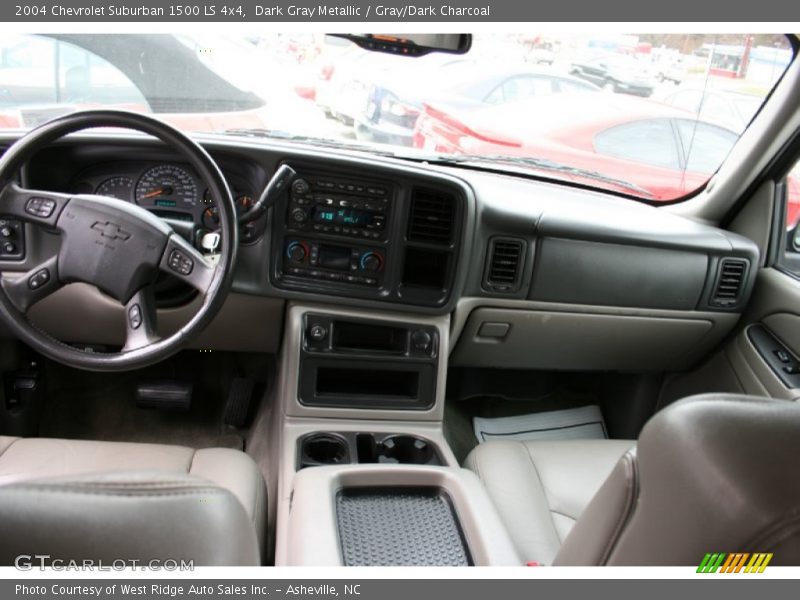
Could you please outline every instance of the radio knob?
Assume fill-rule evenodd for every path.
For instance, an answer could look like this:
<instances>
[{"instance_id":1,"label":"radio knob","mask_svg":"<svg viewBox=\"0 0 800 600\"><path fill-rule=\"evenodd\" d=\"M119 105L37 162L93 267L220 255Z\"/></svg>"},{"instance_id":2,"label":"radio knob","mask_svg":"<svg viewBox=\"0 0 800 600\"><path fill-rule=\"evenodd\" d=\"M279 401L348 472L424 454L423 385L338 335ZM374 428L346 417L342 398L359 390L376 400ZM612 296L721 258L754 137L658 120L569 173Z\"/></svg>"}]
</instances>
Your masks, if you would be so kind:
<instances>
[{"instance_id":1,"label":"radio knob","mask_svg":"<svg viewBox=\"0 0 800 600\"><path fill-rule=\"evenodd\" d=\"M295 195L305 195L310 191L310 187L308 183L303 179L298 179L293 182L292 186L292 190Z\"/></svg>"},{"instance_id":2,"label":"radio knob","mask_svg":"<svg viewBox=\"0 0 800 600\"><path fill-rule=\"evenodd\" d=\"M301 208L296 208L291 212L291 216L294 222L299 223L303 223L307 220L308 216L307 212Z\"/></svg>"},{"instance_id":3,"label":"radio knob","mask_svg":"<svg viewBox=\"0 0 800 600\"><path fill-rule=\"evenodd\" d=\"M380 255L373 252L368 252L362 255L360 263L362 269L372 272L377 272L382 268L383 264L383 260Z\"/></svg>"},{"instance_id":4,"label":"radio knob","mask_svg":"<svg viewBox=\"0 0 800 600\"><path fill-rule=\"evenodd\" d=\"M295 241L290 244L287 249L287 256L291 261L296 262L302 262L306 258L307 254L306 248L299 242Z\"/></svg>"}]
</instances>

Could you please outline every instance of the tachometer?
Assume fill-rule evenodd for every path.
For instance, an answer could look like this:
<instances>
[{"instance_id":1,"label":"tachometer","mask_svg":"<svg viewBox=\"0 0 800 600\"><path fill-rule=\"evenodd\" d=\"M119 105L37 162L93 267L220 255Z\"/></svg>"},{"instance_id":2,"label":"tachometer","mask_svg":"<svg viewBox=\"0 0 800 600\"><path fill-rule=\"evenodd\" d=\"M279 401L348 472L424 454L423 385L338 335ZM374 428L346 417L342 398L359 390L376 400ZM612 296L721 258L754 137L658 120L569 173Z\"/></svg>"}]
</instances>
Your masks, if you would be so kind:
<instances>
[{"instance_id":1,"label":"tachometer","mask_svg":"<svg viewBox=\"0 0 800 600\"><path fill-rule=\"evenodd\" d=\"M105 196L116 198L121 200L130 201L134 183L130 177L122 176L117 176L104 180L95 190L95 194Z\"/></svg>"},{"instance_id":2,"label":"tachometer","mask_svg":"<svg viewBox=\"0 0 800 600\"><path fill-rule=\"evenodd\" d=\"M159 165L148 170L142 175L136 187L135 196L137 203L147 208L186 209L194 208L198 201L198 192L194 179L186 169L175 165Z\"/></svg>"}]
</instances>

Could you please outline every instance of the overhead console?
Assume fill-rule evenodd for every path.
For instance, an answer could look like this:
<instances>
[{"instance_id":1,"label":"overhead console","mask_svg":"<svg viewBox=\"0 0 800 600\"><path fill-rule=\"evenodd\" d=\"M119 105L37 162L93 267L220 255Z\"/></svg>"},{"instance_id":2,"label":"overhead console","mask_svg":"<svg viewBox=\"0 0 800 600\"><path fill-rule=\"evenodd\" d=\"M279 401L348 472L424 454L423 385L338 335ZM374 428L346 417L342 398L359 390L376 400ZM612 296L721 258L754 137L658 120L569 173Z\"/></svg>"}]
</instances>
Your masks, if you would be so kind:
<instances>
[{"instance_id":1,"label":"overhead console","mask_svg":"<svg viewBox=\"0 0 800 600\"><path fill-rule=\"evenodd\" d=\"M465 210L463 194L460 189L443 185L440 181L393 179L380 174L344 172L320 165L293 165L299 175L275 210L271 277L274 285L283 289L365 299L375 299L410 305L440 307L447 303L452 293Z\"/></svg>"}]
</instances>

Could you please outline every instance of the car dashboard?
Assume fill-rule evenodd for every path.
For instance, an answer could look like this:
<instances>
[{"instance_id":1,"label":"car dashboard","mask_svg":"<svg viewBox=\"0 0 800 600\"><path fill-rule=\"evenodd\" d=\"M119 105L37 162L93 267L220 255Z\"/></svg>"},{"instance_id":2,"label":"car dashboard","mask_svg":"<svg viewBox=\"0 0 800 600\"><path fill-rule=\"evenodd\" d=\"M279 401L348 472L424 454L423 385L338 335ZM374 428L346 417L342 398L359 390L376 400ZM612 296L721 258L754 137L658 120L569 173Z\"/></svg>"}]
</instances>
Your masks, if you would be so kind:
<instances>
[{"instance_id":1,"label":"car dashboard","mask_svg":"<svg viewBox=\"0 0 800 600\"><path fill-rule=\"evenodd\" d=\"M536 368L603 369L669 369L687 366L729 332L750 295L758 262L758 249L751 241L736 234L697 223L650 206L595 191L523 177L456 168L269 140L210 136L197 138L220 166L241 212L252 205L279 164L288 163L299 175L266 216L242 226L230 311L217 318L226 334L215 334L213 325L199 344L231 350L277 351L282 326L264 320L282 320L285 302L313 302L364 312L450 316L450 364ZM215 228L215 203L194 171L160 143L138 135L90 132L57 142L32 159L22 175L29 188L108 195L139 204L165 219L190 221L207 232ZM41 316L62 338L72 342L109 343L113 335L90 340L51 317ZM38 258L25 253L0 259L6 271L23 271ZM58 299L60 292L44 301L44 312L63 314L79 299ZM167 318L191 307L190 295L183 304L162 305ZM55 237L45 232L27 230L25 236ZM107 305L99 291L91 301ZM7 146L14 138L7 133L0 143Z\"/></svg>"}]
</instances>

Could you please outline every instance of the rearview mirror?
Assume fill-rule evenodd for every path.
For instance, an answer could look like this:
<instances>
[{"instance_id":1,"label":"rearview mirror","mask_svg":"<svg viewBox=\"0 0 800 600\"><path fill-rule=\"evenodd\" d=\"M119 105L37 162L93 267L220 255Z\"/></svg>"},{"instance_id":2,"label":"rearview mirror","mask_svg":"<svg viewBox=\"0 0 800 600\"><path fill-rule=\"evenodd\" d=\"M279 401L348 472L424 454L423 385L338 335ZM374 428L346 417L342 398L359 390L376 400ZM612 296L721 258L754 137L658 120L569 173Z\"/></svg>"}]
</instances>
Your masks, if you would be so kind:
<instances>
[{"instance_id":1,"label":"rearview mirror","mask_svg":"<svg viewBox=\"0 0 800 600\"><path fill-rule=\"evenodd\" d=\"M464 54L470 49L472 38L471 34L432 34L416 33L414 34L330 34L336 37L348 39L365 50L410 56L419 56L433 52L442 52L456 54Z\"/></svg>"}]
</instances>

